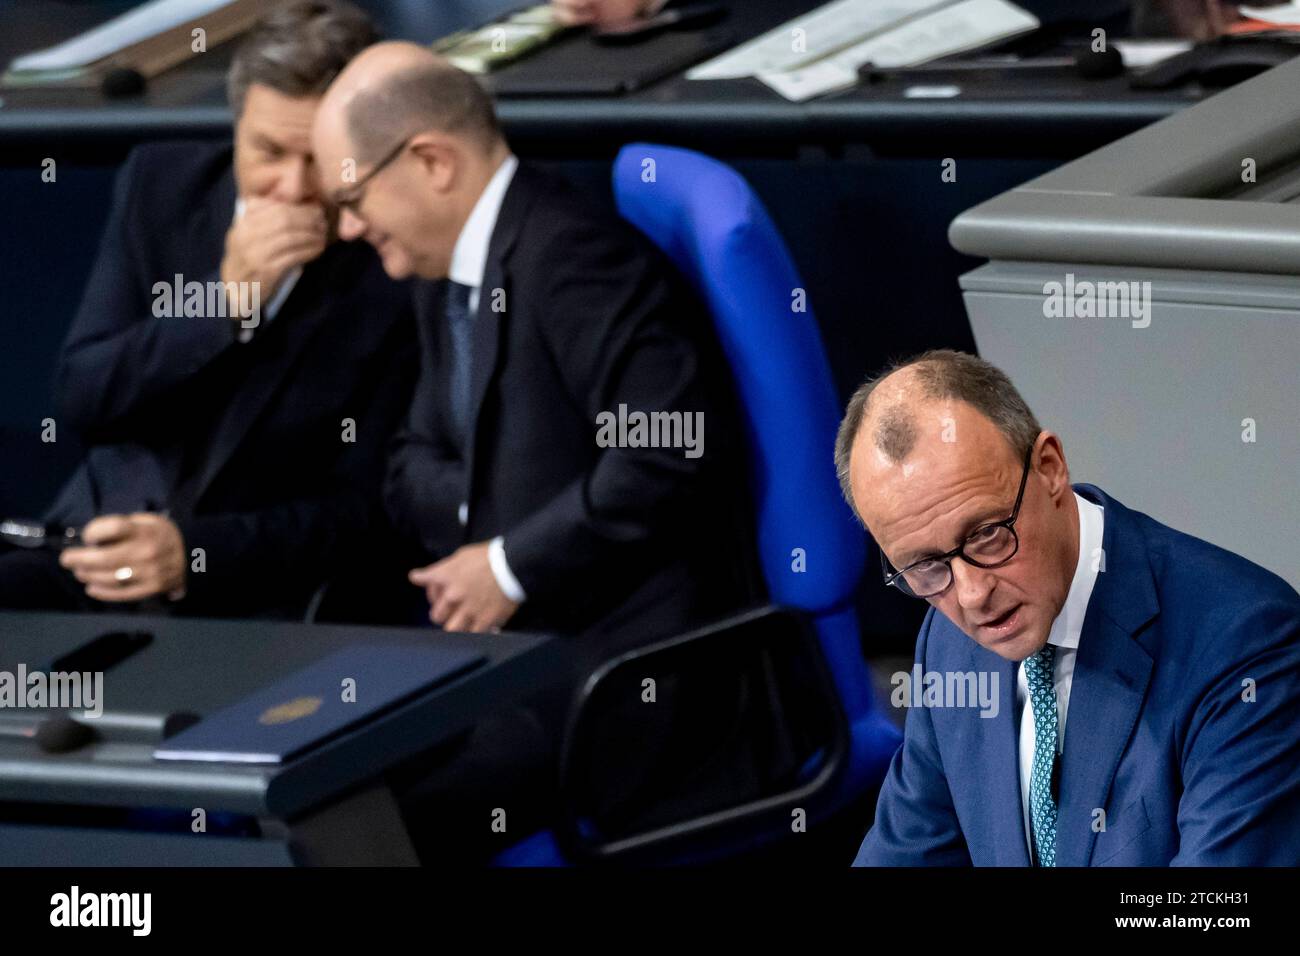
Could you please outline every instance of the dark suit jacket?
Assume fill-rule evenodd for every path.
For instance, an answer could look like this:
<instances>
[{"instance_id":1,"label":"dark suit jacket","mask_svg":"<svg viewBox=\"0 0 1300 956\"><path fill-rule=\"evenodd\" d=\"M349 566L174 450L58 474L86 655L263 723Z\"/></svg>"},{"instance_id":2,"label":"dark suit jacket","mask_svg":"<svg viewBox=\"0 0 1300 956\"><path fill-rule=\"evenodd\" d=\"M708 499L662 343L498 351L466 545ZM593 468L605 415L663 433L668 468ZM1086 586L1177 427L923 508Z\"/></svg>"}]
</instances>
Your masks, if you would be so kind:
<instances>
[{"instance_id":1,"label":"dark suit jacket","mask_svg":"<svg viewBox=\"0 0 1300 956\"><path fill-rule=\"evenodd\" d=\"M1057 866L1295 865L1300 857L1300 596L1280 578L1244 559L1130 510L1092 485L1077 485L1076 492L1104 508L1103 563L1087 607L1072 682L1061 767L1056 857ZM925 672L991 672L1000 676L997 716L982 718L978 707L909 709L904 739L882 786L875 821L857 856L858 865L1029 865L1020 794L1015 690L1018 665L983 649L932 608L920 632L916 659Z\"/></svg>"},{"instance_id":2,"label":"dark suit jacket","mask_svg":"<svg viewBox=\"0 0 1300 956\"><path fill-rule=\"evenodd\" d=\"M84 297L62 351L57 380L61 424L75 428L89 449L86 460L51 508L48 520L79 524L98 514L167 509L182 531L187 552L203 548L206 570L189 575L188 594L176 609L202 614L300 614L313 592L363 544L382 512L379 503L384 451L406 408L418 365L408 287L388 281L370 247L334 242L303 274L273 320L263 322L247 345L236 342L238 322L220 315L162 317L154 284L216 280L236 200L229 146L169 144L134 150L119 177L109 220ZM345 441L346 418L353 420L355 441Z\"/></svg>"},{"instance_id":3,"label":"dark suit jacket","mask_svg":"<svg viewBox=\"0 0 1300 956\"><path fill-rule=\"evenodd\" d=\"M448 344L440 284L426 283L416 301L425 358L411 418L395 445L384 495L392 522L414 534L419 561L439 559L464 544L503 535L507 561L529 597L508 627L576 634L598 630L636 640L668 636L757 596L740 429L729 376L707 314L665 258L626 222L591 208L574 188L524 163L519 166L504 198L493 234L473 329L470 434L464 450L454 441L448 420ZM704 412L704 455L688 459L681 448L601 448L596 441L600 413L617 413L621 403L630 410Z\"/></svg>"}]
</instances>

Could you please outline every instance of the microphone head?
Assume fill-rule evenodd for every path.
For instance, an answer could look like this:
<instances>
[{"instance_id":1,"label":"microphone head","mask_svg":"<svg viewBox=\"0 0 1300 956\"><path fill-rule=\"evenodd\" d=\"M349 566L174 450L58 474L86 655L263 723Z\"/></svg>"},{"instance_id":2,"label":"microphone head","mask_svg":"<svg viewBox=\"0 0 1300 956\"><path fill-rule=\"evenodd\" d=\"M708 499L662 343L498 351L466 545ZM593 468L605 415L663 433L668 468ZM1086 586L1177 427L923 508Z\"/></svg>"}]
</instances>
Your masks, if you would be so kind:
<instances>
[{"instance_id":1,"label":"microphone head","mask_svg":"<svg viewBox=\"0 0 1300 956\"><path fill-rule=\"evenodd\" d=\"M112 97L122 97L138 95L145 89L145 80L142 74L136 70L128 67L115 67L106 73L102 82L102 90L105 96Z\"/></svg>"},{"instance_id":2,"label":"microphone head","mask_svg":"<svg viewBox=\"0 0 1300 956\"><path fill-rule=\"evenodd\" d=\"M94 736L94 730L66 715L61 714L47 718L40 723L35 734L36 743L44 751L50 753L62 753L77 749L90 741Z\"/></svg>"},{"instance_id":3,"label":"microphone head","mask_svg":"<svg viewBox=\"0 0 1300 956\"><path fill-rule=\"evenodd\" d=\"M1120 75L1124 72L1124 63L1122 55L1118 49L1112 46L1106 46L1102 51L1095 52L1089 48L1078 52L1075 57L1075 64L1077 72L1086 79L1102 79Z\"/></svg>"}]
</instances>

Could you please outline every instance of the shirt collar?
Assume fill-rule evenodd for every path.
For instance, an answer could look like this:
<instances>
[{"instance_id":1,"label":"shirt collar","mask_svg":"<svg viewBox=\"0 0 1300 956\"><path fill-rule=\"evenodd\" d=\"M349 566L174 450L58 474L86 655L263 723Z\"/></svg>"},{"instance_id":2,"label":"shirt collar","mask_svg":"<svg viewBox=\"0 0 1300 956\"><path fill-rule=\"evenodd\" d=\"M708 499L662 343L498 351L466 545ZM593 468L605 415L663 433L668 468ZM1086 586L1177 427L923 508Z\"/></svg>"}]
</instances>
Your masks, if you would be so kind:
<instances>
[{"instance_id":1,"label":"shirt collar","mask_svg":"<svg viewBox=\"0 0 1300 956\"><path fill-rule=\"evenodd\" d=\"M1104 556L1101 552L1104 526L1104 509L1074 493L1079 519L1079 549L1075 571L1069 591L1061 611L1052 623L1047 642L1063 648L1077 648L1087 608L1100 567L1104 562Z\"/></svg>"},{"instance_id":2,"label":"shirt collar","mask_svg":"<svg viewBox=\"0 0 1300 956\"><path fill-rule=\"evenodd\" d=\"M454 245L448 274L449 280L477 289L482 285L490 242L505 194L518 164L517 158L511 153L498 167L476 202Z\"/></svg>"}]
</instances>

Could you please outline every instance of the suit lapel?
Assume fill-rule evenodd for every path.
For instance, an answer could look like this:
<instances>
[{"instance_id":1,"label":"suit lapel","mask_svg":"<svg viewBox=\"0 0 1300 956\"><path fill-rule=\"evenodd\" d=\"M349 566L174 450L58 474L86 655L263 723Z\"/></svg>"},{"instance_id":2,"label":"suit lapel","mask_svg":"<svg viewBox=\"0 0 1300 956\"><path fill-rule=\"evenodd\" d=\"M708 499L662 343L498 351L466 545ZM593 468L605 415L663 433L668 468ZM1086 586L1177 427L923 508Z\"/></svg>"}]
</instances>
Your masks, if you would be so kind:
<instances>
[{"instance_id":1,"label":"suit lapel","mask_svg":"<svg viewBox=\"0 0 1300 956\"><path fill-rule=\"evenodd\" d=\"M237 195L232 164L228 162L224 173L214 184L210 201L199 204L191 223L190 248L198 254L194 257L208 269L211 263L217 263L217 272L224 253L225 237L234 219ZM202 278L200 275L186 276L186 280Z\"/></svg>"},{"instance_id":2,"label":"suit lapel","mask_svg":"<svg viewBox=\"0 0 1300 956\"><path fill-rule=\"evenodd\" d=\"M1029 860L1021 806L1018 752L1018 724L1015 707L1015 692L1018 663L1006 660L970 641L968 670L977 674L982 672L996 674L998 682L998 711L996 717L984 718L975 713L973 719L973 740L957 748L962 763L958 769L959 779L989 782L985 796L994 866L1029 866Z\"/></svg>"},{"instance_id":3,"label":"suit lapel","mask_svg":"<svg viewBox=\"0 0 1300 956\"><path fill-rule=\"evenodd\" d=\"M238 195L234 177L232 150L228 150L224 172L214 183L209 201L197 204L195 213L189 221L189 232L184 241L189 252L189 262L197 274L184 276L184 280L208 278L220 280L220 265L224 255L225 237L233 222ZM206 471L212 459L220 457L217 467L226 459L210 441L201 466L205 473L201 485L180 484L181 448L177 442L160 451L169 484L174 490L170 497L170 510L183 513L192 510L201 490L206 487L211 477Z\"/></svg>"},{"instance_id":4,"label":"suit lapel","mask_svg":"<svg viewBox=\"0 0 1300 956\"><path fill-rule=\"evenodd\" d=\"M420 373L416 385L411 407L427 417L424 428L433 429L436 421L444 421L447 414L447 389L448 373L443 363L446 352L443 340L447 333L445 317L446 305L446 280L417 280L412 287L413 302L417 333L421 351Z\"/></svg>"},{"instance_id":5,"label":"suit lapel","mask_svg":"<svg viewBox=\"0 0 1300 956\"><path fill-rule=\"evenodd\" d=\"M1105 509L1102 564L1091 596L1082 629L1072 682L1061 768L1056 857L1057 866L1088 866L1096 840L1096 810L1105 809L1120 759L1136 725L1153 668L1152 656L1136 636L1159 610L1147 552L1126 508L1087 485L1076 488L1084 497L1099 500Z\"/></svg>"},{"instance_id":6,"label":"suit lapel","mask_svg":"<svg viewBox=\"0 0 1300 956\"><path fill-rule=\"evenodd\" d=\"M472 462L475 456L475 438L482 405L498 364L501 328L506 312L495 304L503 301L505 308L509 305L504 266L501 259L490 255L486 265L472 331L472 349L469 406L466 429L466 462Z\"/></svg>"},{"instance_id":7,"label":"suit lapel","mask_svg":"<svg viewBox=\"0 0 1300 956\"><path fill-rule=\"evenodd\" d=\"M209 452L203 463L199 478L190 491L190 504L196 503L231 457L276 392L287 379L309 343L327 323L331 310L324 297L315 294L321 282L341 267L336 260L343 244L336 243L319 258L305 267L302 275L273 321L284 324L276 333L283 336L279 347L282 353L277 360L259 363L243 381L220 420L209 444ZM308 309L294 307L311 300L315 306ZM354 280L352 276L342 280L342 287Z\"/></svg>"},{"instance_id":8,"label":"suit lapel","mask_svg":"<svg viewBox=\"0 0 1300 956\"><path fill-rule=\"evenodd\" d=\"M465 453L467 493L473 487L476 441L482 406L498 367L502 328L512 307L511 296L519 292L510 286L509 259L536 194L533 171L522 162L517 168L503 198L490 241L474 324L470 384L470 398Z\"/></svg>"}]
</instances>

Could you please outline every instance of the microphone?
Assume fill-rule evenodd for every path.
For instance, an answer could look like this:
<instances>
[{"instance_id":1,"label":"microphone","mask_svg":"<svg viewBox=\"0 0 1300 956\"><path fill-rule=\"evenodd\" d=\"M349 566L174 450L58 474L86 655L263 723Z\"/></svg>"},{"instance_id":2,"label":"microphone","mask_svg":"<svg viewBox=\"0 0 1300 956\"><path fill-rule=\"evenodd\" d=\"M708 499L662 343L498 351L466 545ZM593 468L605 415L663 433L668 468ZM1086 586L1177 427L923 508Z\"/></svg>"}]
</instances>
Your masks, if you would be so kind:
<instances>
[{"instance_id":1,"label":"microphone","mask_svg":"<svg viewBox=\"0 0 1300 956\"><path fill-rule=\"evenodd\" d=\"M1116 47L1107 45L1103 50L1094 52L1090 48L1082 50L1075 55L1075 66L1080 76L1086 79L1103 79L1121 75L1125 69L1122 55Z\"/></svg>"},{"instance_id":2,"label":"microphone","mask_svg":"<svg viewBox=\"0 0 1300 956\"><path fill-rule=\"evenodd\" d=\"M91 741L96 736L92 729L65 714L57 714L28 721L0 718L0 738L13 738L33 740L42 751L49 753L63 753L77 749Z\"/></svg>"},{"instance_id":3,"label":"microphone","mask_svg":"<svg viewBox=\"0 0 1300 956\"><path fill-rule=\"evenodd\" d=\"M145 78L139 71L128 67L115 67L106 73L102 82L102 92L106 97L117 98L138 95L145 89Z\"/></svg>"},{"instance_id":4,"label":"microphone","mask_svg":"<svg viewBox=\"0 0 1300 956\"><path fill-rule=\"evenodd\" d=\"M1091 80L1104 79L1120 75L1126 70L1122 55L1113 45L1095 53L1089 48L1083 49L1071 56L1047 56L1034 58L1014 59L1003 57L983 57L964 60L940 60L908 67L882 69L869 62L858 67L859 78L869 83L878 83L886 79L983 72L1030 72L1071 69L1082 78Z\"/></svg>"}]
</instances>

